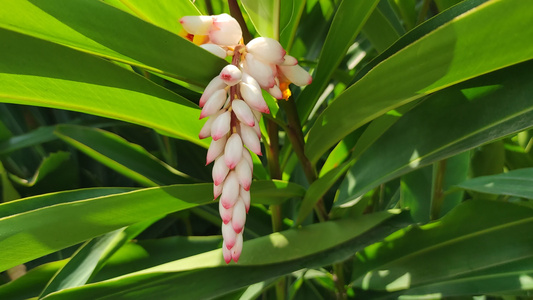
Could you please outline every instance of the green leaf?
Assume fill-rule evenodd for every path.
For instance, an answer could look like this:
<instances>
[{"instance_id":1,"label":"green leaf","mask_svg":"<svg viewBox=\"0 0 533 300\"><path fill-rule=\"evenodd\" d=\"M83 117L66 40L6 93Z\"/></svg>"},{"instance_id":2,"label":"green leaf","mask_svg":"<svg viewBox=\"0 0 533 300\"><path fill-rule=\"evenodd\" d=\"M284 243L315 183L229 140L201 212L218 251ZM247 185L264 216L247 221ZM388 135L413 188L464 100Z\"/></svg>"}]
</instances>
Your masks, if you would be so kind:
<instances>
[{"instance_id":1,"label":"green leaf","mask_svg":"<svg viewBox=\"0 0 533 300\"><path fill-rule=\"evenodd\" d=\"M96 299L103 296L125 299L143 299L157 291L157 298L171 298L177 295L189 299L203 299L221 295L251 284L298 270L306 266L310 267L342 260L351 255L353 251L391 230L395 221L394 215L385 211L355 219L332 221L277 233L245 242L244 249L238 264L228 266L224 263L220 249L201 254L109 280L82 287L66 290L50 295L45 299ZM385 231L378 233L371 229L380 224L390 224Z\"/></svg>"},{"instance_id":2,"label":"green leaf","mask_svg":"<svg viewBox=\"0 0 533 300\"><path fill-rule=\"evenodd\" d=\"M4 102L57 108L82 112L125 121L149 127L171 136L182 138L207 148L207 142L198 139L198 133L203 123L198 120L199 110L193 103L143 78L112 63L93 56L58 45L9 31L0 29L0 37L9 47L0 47L0 68L4 71L0 76L0 101ZM33 49L39 49L38 53Z\"/></svg>"},{"instance_id":3,"label":"green leaf","mask_svg":"<svg viewBox=\"0 0 533 300\"><path fill-rule=\"evenodd\" d=\"M44 159L31 179L28 180L19 178L14 175L10 176L12 180L18 183L18 184L30 187L34 186L36 183L40 181L48 175L58 170L58 168L68 160L70 159L70 153L61 151L60 152L52 153Z\"/></svg>"},{"instance_id":4,"label":"green leaf","mask_svg":"<svg viewBox=\"0 0 533 300\"><path fill-rule=\"evenodd\" d=\"M280 43L289 53L295 38L297 29L301 19L304 10L306 5L306 0L291 0L287 1L281 1L280 12Z\"/></svg>"},{"instance_id":5,"label":"green leaf","mask_svg":"<svg viewBox=\"0 0 533 300\"><path fill-rule=\"evenodd\" d=\"M337 206L357 198L376 186L410 171L428 164L459 153L490 141L533 126L533 104L528 96L532 91L533 76L529 71L533 62L529 62L492 73L457 85L434 95L404 115L363 154L348 173L347 177L340 187L340 194ZM472 118L473 114L482 117Z\"/></svg>"},{"instance_id":6,"label":"green leaf","mask_svg":"<svg viewBox=\"0 0 533 300\"><path fill-rule=\"evenodd\" d=\"M459 187L468 190L485 193L500 195L507 195L533 199L533 168L525 168L510 171L506 173L488 176L477 177L463 182L457 185Z\"/></svg>"},{"instance_id":7,"label":"green leaf","mask_svg":"<svg viewBox=\"0 0 533 300\"><path fill-rule=\"evenodd\" d=\"M265 0L261 1L249 0L242 0L241 2L247 14L260 36L267 37L275 39L279 39L279 26L280 0Z\"/></svg>"},{"instance_id":8,"label":"green leaf","mask_svg":"<svg viewBox=\"0 0 533 300\"><path fill-rule=\"evenodd\" d=\"M454 19L426 35L381 63L338 97L319 117L309 132L306 154L313 163L317 162L321 155L342 138L357 128L394 108L462 81L533 58L533 54L530 50L533 45L533 40L524 37L533 36L533 27L525 26L533 16L533 10L525 3L518 4L511 1L490 1ZM507 18L494 18L503 12Z\"/></svg>"},{"instance_id":9,"label":"green leaf","mask_svg":"<svg viewBox=\"0 0 533 300\"><path fill-rule=\"evenodd\" d=\"M274 204L280 204L286 200L290 198L300 198L304 196L305 190L302 186L295 183L285 181L277 180L263 180L259 181L253 181L250 191L251 191L252 203L258 203L271 205Z\"/></svg>"},{"instance_id":10,"label":"green leaf","mask_svg":"<svg viewBox=\"0 0 533 300\"><path fill-rule=\"evenodd\" d=\"M397 292L380 295L396 299L401 295L425 295L435 293L441 297L492 293L531 288L531 284L528 280L533 272L531 245L533 238L529 233L533 223L533 210L516 204L492 201L473 201L464 202L440 221L423 226L400 231L390 236L384 241L368 247L356 255L354 263L354 285L365 290Z\"/></svg>"},{"instance_id":11,"label":"green leaf","mask_svg":"<svg viewBox=\"0 0 533 300\"><path fill-rule=\"evenodd\" d=\"M5 140L0 142L0 154L7 154L20 149L38 144L44 143L56 139L53 133L55 126L41 126L36 129L30 132L20 135L10 137Z\"/></svg>"},{"instance_id":12,"label":"green leaf","mask_svg":"<svg viewBox=\"0 0 533 300\"><path fill-rule=\"evenodd\" d=\"M14 2L6 0L0 1L3 8L0 12L0 27L54 42L96 55L174 77L198 85L206 85L226 65L225 61L201 49L187 40L111 6L99 1L85 0L73 0L62 3L43 0L23 0ZM6 44L12 45L13 41L3 39Z\"/></svg>"},{"instance_id":13,"label":"green leaf","mask_svg":"<svg viewBox=\"0 0 533 300\"><path fill-rule=\"evenodd\" d=\"M313 77L313 83L304 89L296 101L300 117L303 123L306 121L314 106L328 84L332 75L340 64L346 53L368 18L379 1L375 0L370 1L366 0L344 0L339 6L333 20L319 57L318 62Z\"/></svg>"},{"instance_id":14,"label":"green leaf","mask_svg":"<svg viewBox=\"0 0 533 300\"><path fill-rule=\"evenodd\" d=\"M159 160L139 145L133 144L114 134L103 130L80 126L68 125L58 125L54 133L59 137L71 145L116 171L146 186L153 186L180 183L191 183L193 180L188 176L176 170Z\"/></svg>"},{"instance_id":15,"label":"green leaf","mask_svg":"<svg viewBox=\"0 0 533 300\"><path fill-rule=\"evenodd\" d=\"M380 0L380 4L369 17L362 31L377 51L381 53L397 40L405 31L401 25L397 26L399 22L388 4Z\"/></svg>"}]
</instances>

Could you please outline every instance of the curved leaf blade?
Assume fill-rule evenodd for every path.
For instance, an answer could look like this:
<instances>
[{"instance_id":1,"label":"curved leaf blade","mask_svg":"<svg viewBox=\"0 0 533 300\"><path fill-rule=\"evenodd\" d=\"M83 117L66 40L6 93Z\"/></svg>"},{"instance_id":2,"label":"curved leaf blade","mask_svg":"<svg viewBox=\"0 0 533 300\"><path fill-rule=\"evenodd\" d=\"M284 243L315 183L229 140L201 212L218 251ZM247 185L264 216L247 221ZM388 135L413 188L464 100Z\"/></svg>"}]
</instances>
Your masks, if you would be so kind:
<instances>
[{"instance_id":1,"label":"curved leaf blade","mask_svg":"<svg viewBox=\"0 0 533 300\"><path fill-rule=\"evenodd\" d=\"M457 185L459 187L468 190L484 193L503 195L508 195L526 198L533 199L533 168L524 168L510 171L506 173L488 176L477 177L463 182Z\"/></svg>"}]
</instances>

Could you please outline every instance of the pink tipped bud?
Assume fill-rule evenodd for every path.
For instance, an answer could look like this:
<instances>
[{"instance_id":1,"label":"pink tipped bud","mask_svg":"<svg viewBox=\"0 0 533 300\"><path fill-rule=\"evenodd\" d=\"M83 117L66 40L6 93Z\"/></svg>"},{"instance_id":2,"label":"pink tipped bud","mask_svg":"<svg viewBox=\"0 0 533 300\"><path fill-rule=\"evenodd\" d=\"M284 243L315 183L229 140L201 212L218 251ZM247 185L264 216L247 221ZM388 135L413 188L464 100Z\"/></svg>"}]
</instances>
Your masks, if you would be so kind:
<instances>
[{"instance_id":1,"label":"pink tipped bud","mask_svg":"<svg viewBox=\"0 0 533 300\"><path fill-rule=\"evenodd\" d=\"M222 137L222 138L216 141L212 141L209 147L206 158L206 165L207 165L216 159L224 150L226 143L227 138L226 137Z\"/></svg>"},{"instance_id":2,"label":"pink tipped bud","mask_svg":"<svg viewBox=\"0 0 533 300\"><path fill-rule=\"evenodd\" d=\"M271 66L260 61L254 58L254 54L248 53L245 57L243 66L244 66L245 71L257 81L261 87L266 89L270 88L275 85L274 74L273 74Z\"/></svg>"},{"instance_id":3,"label":"pink tipped bud","mask_svg":"<svg viewBox=\"0 0 533 300\"><path fill-rule=\"evenodd\" d=\"M219 76L228 86L232 86L236 84L241 81L242 75L242 73L240 69L234 65L230 64L223 68Z\"/></svg>"},{"instance_id":4,"label":"pink tipped bud","mask_svg":"<svg viewBox=\"0 0 533 300\"><path fill-rule=\"evenodd\" d=\"M253 128L256 133L258 137L258 139L261 139L261 130L259 124L259 122L256 122L255 126Z\"/></svg>"},{"instance_id":5,"label":"pink tipped bud","mask_svg":"<svg viewBox=\"0 0 533 300\"><path fill-rule=\"evenodd\" d=\"M209 33L209 37L211 42L215 44L227 46L235 45L239 43L242 37L242 32L239 24L234 18L227 14L221 14L213 17L213 25Z\"/></svg>"},{"instance_id":6,"label":"pink tipped bud","mask_svg":"<svg viewBox=\"0 0 533 300\"><path fill-rule=\"evenodd\" d=\"M224 182L223 187L222 193L220 201L224 208L228 209L231 207L233 207L239 196L240 187L237 176L236 176L235 172L230 172L227 176Z\"/></svg>"},{"instance_id":7,"label":"pink tipped bud","mask_svg":"<svg viewBox=\"0 0 533 300\"><path fill-rule=\"evenodd\" d=\"M233 228L236 233L240 233L243 229L246 221L246 209L241 197L240 200L238 200L233 208L232 225Z\"/></svg>"},{"instance_id":8,"label":"pink tipped bud","mask_svg":"<svg viewBox=\"0 0 533 300\"><path fill-rule=\"evenodd\" d=\"M269 94L273 96L274 98L279 99L283 99L283 94L278 85L274 85L272 88L268 89Z\"/></svg>"},{"instance_id":9,"label":"pink tipped bud","mask_svg":"<svg viewBox=\"0 0 533 300\"><path fill-rule=\"evenodd\" d=\"M219 185L224 181L226 177L229 172L229 168L226 165L224 161L224 154L216 159L212 170L212 177L215 185Z\"/></svg>"},{"instance_id":10,"label":"pink tipped bud","mask_svg":"<svg viewBox=\"0 0 533 300\"><path fill-rule=\"evenodd\" d=\"M216 141L223 137L228 133L230 129L231 119L231 112L227 111L216 117L211 127L211 137L212 137L214 141Z\"/></svg>"},{"instance_id":11,"label":"pink tipped bud","mask_svg":"<svg viewBox=\"0 0 533 300\"><path fill-rule=\"evenodd\" d=\"M220 185L213 185L213 190L214 200L216 200L221 194L223 189L223 185L222 184Z\"/></svg>"},{"instance_id":12,"label":"pink tipped bud","mask_svg":"<svg viewBox=\"0 0 533 300\"><path fill-rule=\"evenodd\" d=\"M203 126L199 134L199 138L202 139L204 139L210 136L211 136L211 128L213 123L216 118L217 117L225 111L221 110L207 120L205 124Z\"/></svg>"},{"instance_id":13,"label":"pink tipped bud","mask_svg":"<svg viewBox=\"0 0 533 300\"><path fill-rule=\"evenodd\" d=\"M237 263L239 259L242 252L243 244L243 234L241 233L239 233L236 238L236 242L234 246L232 247L231 251L232 259Z\"/></svg>"},{"instance_id":14,"label":"pink tipped bud","mask_svg":"<svg viewBox=\"0 0 533 300\"><path fill-rule=\"evenodd\" d=\"M239 193L239 198L241 198L245 206L246 210L247 214L248 213L250 206L251 201L250 192L245 190L241 187Z\"/></svg>"},{"instance_id":15,"label":"pink tipped bud","mask_svg":"<svg viewBox=\"0 0 533 300\"><path fill-rule=\"evenodd\" d=\"M222 223L221 229L226 248L230 250L234 246L236 242L237 234L233 229L231 222L232 223L231 221L226 224Z\"/></svg>"},{"instance_id":16,"label":"pink tipped bud","mask_svg":"<svg viewBox=\"0 0 533 300\"><path fill-rule=\"evenodd\" d=\"M252 173L253 173L253 161L251 156L249 152L246 148L243 148L243 160L245 160L248 164Z\"/></svg>"},{"instance_id":17,"label":"pink tipped bud","mask_svg":"<svg viewBox=\"0 0 533 300\"><path fill-rule=\"evenodd\" d=\"M233 207L231 207L228 209L224 208L220 201L219 203L219 212L222 220L224 224L228 224L232 219L233 213Z\"/></svg>"},{"instance_id":18,"label":"pink tipped bud","mask_svg":"<svg viewBox=\"0 0 533 300\"><path fill-rule=\"evenodd\" d=\"M207 101L204 106L202 110L200 115L200 119L209 116L216 114L221 108L225 101L227 97L227 93L226 90L222 89L214 92Z\"/></svg>"},{"instance_id":19,"label":"pink tipped bud","mask_svg":"<svg viewBox=\"0 0 533 300\"><path fill-rule=\"evenodd\" d=\"M260 141L254 129L245 125L241 124L240 128L241 132L241 137L243 142L246 146L251 151L257 154L258 155L262 155Z\"/></svg>"},{"instance_id":20,"label":"pink tipped bud","mask_svg":"<svg viewBox=\"0 0 533 300\"><path fill-rule=\"evenodd\" d=\"M261 90L256 89L254 86L241 82L240 85L240 89L243 100L253 109L265 113L270 113L269 109L262 95Z\"/></svg>"},{"instance_id":21,"label":"pink tipped bud","mask_svg":"<svg viewBox=\"0 0 533 300\"><path fill-rule=\"evenodd\" d=\"M227 86L223 80L217 76L217 77L213 78L207 86L204 91L200 99L199 104L200 107L204 107L205 104L214 92L224 89Z\"/></svg>"},{"instance_id":22,"label":"pink tipped bud","mask_svg":"<svg viewBox=\"0 0 533 300\"><path fill-rule=\"evenodd\" d=\"M185 16L180 19L180 23L187 32L194 35L208 35L209 31L213 24L213 16Z\"/></svg>"},{"instance_id":23,"label":"pink tipped bud","mask_svg":"<svg viewBox=\"0 0 533 300\"><path fill-rule=\"evenodd\" d=\"M295 66L279 66L279 67L283 74L287 79L293 83L298 86L305 86L311 83L312 82L312 78L310 74L304 69L298 65L293 65Z\"/></svg>"},{"instance_id":24,"label":"pink tipped bud","mask_svg":"<svg viewBox=\"0 0 533 300\"><path fill-rule=\"evenodd\" d=\"M254 86L257 90L261 90L261 88L259 84L252 76L245 72L242 72L242 76L241 81L250 85Z\"/></svg>"},{"instance_id":25,"label":"pink tipped bud","mask_svg":"<svg viewBox=\"0 0 533 300\"><path fill-rule=\"evenodd\" d=\"M243 100L238 100L238 99L232 101L232 108L235 113L235 114L239 120L240 121L251 127L255 126L255 119L253 114L250 108Z\"/></svg>"},{"instance_id":26,"label":"pink tipped bud","mask_svg":"<svg viewBox=\"0 0 533 300\"><path fill-rule=\"evenodd\" d=\"M228 265L232 259L232 255L231 250L228 249L225 243L226 242L223 242L222 247L223 256L224 260Z\"/></svg>"},{"instance_id":27,"label":"pink tipped bud","mask_svg":"<svg viewBox=\"0 0 533 300\"><path fill-rule=\"evenodd\" d=\"M242 142L241 138L238 133L233 133L227 141L224 153L225 160L226 166L230 169L234 169L237 164L238 164L242 157L243 142Z\"/></svg>"},{"instance_id":28,"label":"pink tipped bud","mask_svg":"<svg viewBox=\"0 0 533 300\"><path fill-rule=\"evenodd\" d=\"M285 59L282 65L285 66L293 66L298 64L298 63L297 59L289 55L285 55L284 59Z\"/></svg>"},{"instance_id":29,"label":"pink tipped bud","mask_svg":"<svg viewBox=\"0 0 533 300\"><path fill-rule=\"evenodd\" d=\"M284 62L284 56L286 55L286 51L283 48L279 42L273 39L264 37L259 37L250 41L246 46L247 52L252 54L258 59L266 63L281 64Z\"/></svg>"},{"instance_id":30,"label":"pink tipped bud","mask_svg":"<svg viewBox=\"0 0 533 300\"><path fill-rule=\"evenodd\" d=\"M247 159L242 159L237 165L235 168L235 171L237 175L240 184L247 192L250 188L250 187L252 179L252 171L249 164L246 160Z\"/></svg>"},{"instance_id":31,"label":"pink tipped bud","mask_svg":"<svg viewBox=\"0 0 533 300\"><path fill-rule=\"evenodd\" d=\"M221 47L217 45L213 44L201 44L200 47L213 54L223 59L227 56L227 52Z\"/></svg>"}]
</instances>

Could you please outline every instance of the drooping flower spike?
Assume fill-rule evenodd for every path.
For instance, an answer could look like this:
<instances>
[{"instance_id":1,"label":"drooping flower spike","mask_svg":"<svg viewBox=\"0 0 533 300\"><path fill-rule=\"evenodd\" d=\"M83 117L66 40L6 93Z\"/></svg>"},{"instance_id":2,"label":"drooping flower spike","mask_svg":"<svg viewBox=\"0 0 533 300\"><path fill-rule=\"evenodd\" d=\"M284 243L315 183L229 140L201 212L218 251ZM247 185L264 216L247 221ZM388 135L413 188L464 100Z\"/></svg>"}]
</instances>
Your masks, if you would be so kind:
<instances>
[{"instance_id":1,"label":"drooping flower spike","mask_svg":"<svg viewBox=\"0 0 533 300\"><path fill-rule=\"evenodd\" d=\"M258 37L244 46L242 42L242 31L237 21L227 14L212 16L187 16L180 19L183 29L182 36L206 50L222 58L232 55L232 63L223 68L219 74L206 87L198 105L202 108L199 119L208 118L198 135L200 139L212 137L206 160L206 165L214 162L212 171L214 200L219 197L219 212L222 220L223 250L223 257L227 264L232 260L238 262L243 246L243 233L247 214L250 207L250 188L252 180L253 164L249 150L258 155L262 155L259 124L263 113L271 113L262 95L261 89L265 90L277 99L288 99L290 95L289 84L293 83L299 86L310 84L313 78L300 66L295 58L288 55L279 42L270 38Z\"/></svg>"}]
</instances>

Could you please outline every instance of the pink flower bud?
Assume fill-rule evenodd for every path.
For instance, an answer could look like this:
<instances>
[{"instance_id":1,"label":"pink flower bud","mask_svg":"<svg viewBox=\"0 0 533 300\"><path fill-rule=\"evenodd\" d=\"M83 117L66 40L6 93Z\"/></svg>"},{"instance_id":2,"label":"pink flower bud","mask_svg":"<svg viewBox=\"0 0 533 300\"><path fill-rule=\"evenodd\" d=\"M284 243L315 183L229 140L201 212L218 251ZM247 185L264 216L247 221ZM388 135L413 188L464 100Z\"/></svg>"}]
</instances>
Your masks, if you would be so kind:
<instances>
[{"instance_id":1,"label":"pink flower bud","mask_svg":"<svg viewBox=\"0 0 533 300\"><path fill-rule=\"evenodd\" d=\"M245 72L242 72L242 76L241 81L250 85L254 86L257 90L261 90L261 88L259 84L252 76Z\"/></svg>"},{"instance_id":2,"label":"pink flower bud","mask_svg":"<svg viewBox=\"0 0 533 300\"><path fill-rule=\"evenodd\" d=\"M242 142L241 138L238 133L233 133L227 141L224 152L225 161L226 165L229 169L234 169L237 164L238 164L242 157L243 142Z\"/></svg>"},{"instance_id":3,"label":"pink flower bud","mask_svg":"<svg viewBox=\"0 0 533 300\"><path fill-rule=\"evenodd\" d=\"M266 63L281 64L284 62L284 57L286 54L286 52L283 48L279 42L273 39L264 37L259 37L250 41L246 46L247 52L252 54L258 59Z\"/></svg>"},{"instance_id":4,"label":"pink flower bud","mask_svg":"<svg viewBox=\"0 0 533 300\"><path fill-rule=\"evenodd\" d=\"M219 212L222 220L224 224L228 224L232 219L233 213L233 207L231 207L228 209L224 208L221 202L219 202Z\"/></svg>"},{"instance_id":5,"label":"pink flower bud","mask_svg":"<svg viewBox=\"0 0 533 300\"><path fill-rule=\"evenodd\" d=\"M208 149L207 155L206 158L206 165L207 165L216 159L224 150L226 143L227 138L225 136L215 141L212 141Z\"/></svg>"},{"instance_id":6,"label":"pink flower bud","mask_svg":"<svg viewBox=\"0 0 533 300\"><path fill-rule=\"evenodd\" d=\"M222 249L223 253L223 257L226 263L229 264L232 259L232 255L231 250L228 249L225 243L226 242L223 242Z\"/></svg>"},{"instance_id":7,"label":"pink flower bud","mask_svg":"<svg viewBox=\"0 0 533 300\"><path fill-rule=\"evenodd\" d=\"M255 118L249 106L242 100L237 99L232 101L232 108L235 113L235 114L240 121L251 127L255 126Z\"/></svg>"},{"instance_id":8,"label":"pink flower bud","mask_svg":"<svg viewBox=\"0 0 533 300\"><path fill-rule=\"evenodd\" d=\"M248 213L250 206L251 201L250 192L245 190L241 187L239 192L239 196L242 200L245 206L246 210L247 214Z\"/></svg>"},{"instance_id":9,"label":"pink flower bud","mask_svg":"<svg viewBox=\"0 0 533 300\"><path fill-rule=\"evenodd\" d=\"M297 59L289 55L285 55L283 64L280 65L287 66L293 66L298 64L298 63Z\"/></svg>"},{"instance_id":10,"label":"pink flower bud","mask_svg":"<svg viewBox=\"0 0 533 300\"><path fill-rule=\"evenodd\" d=\"M194 35L208 35L209 31L213 24L213 16L185 16L180 19L180 23L187 32Z\"/></svg>"},{"instance_id":11,"label":"pink flower bud","mask_svg":"<svg viewBox=\"0 0 533 300\"><path fill-rule=\"evenodd\" d=\"M298 86L304 86L309 84L312 83L312 78L308 72L304 69L298 65L293 65L295 66L279 66L279 68L287 79L293 83Z\"/></svg>"},{"instance_id":12,"label":"pink flower bud","mask_svg":"<svg viewBox=\"0 0 533 300\"><path fill-rule=\"evenodd\" d=\"M223 189L223 185L222 184L220 185L213 185L213 190L214 200L216 200L221 194Z\"/></svg>"},{"instance_id":13,"label":"pink flower bud","mask_svg":"<svg viewBox=\"0 0 533 300\"><path fill-rule=\"evenodd\" d=\"M211 136L211 128L213 123L216 118L217 117L225 111L223 110L221 110L207 120L204 124L199 134L199 138L202 139L204 139L210 136Z\"/></svg>"},{"instance_id":14,"label":"pink flower bud","mask_svg":"<svg viewBox=\"0 0 533 300\"><path fill-rule=\"evenodd\" d=\"M234 65L231 64L224 67L219 76L228 86L232 86L236 84L241 81L242 73L240 69Z\"/></svg>"},{"instance_id":15,"label":"pink flower bud","mask_svg":"<svg viewBox=\"0 0 533 300\"><path fill-rule=\"evenodd\" d=\"M223 137L228 133L230 129L231 119L231 112L227 111L224 112L215 118L211 127L211 137L212 137L214 141L216 141Z\"/></svg>"},{"instance_id":16,"label":"pink flower bud","mask_svg":"<svg viewBox=\"0 0 533 300\"><path fill-rule=\"evenodd\" d=\"M212 177L215 185L220 185L225 179L229 171L229 169L226 165L224 161L224 155L222 155L215 160L212 171Z\"/></svg>"},{"instance_id":17,"label":"pink flower bud","mask_svg":"<svg viewBox=\"0 0 533 300\"><path fill-rule=\"evenodd\" d=\"M259 125L259 121L258 120L253 128L257 135L258 139L261 139L261 130Z\"/></svg>"},{"instance_id":18,"label":"pink flower bud","mask_svg":"<svg viewBox=\"0 0 533 300\"><path fill-rule=\"evenodd\" d=\"M268 89L269 94L273 96L274 98L279 99L283 99L283 95L281 90L280 89L278 85L274 85L272 88Z\"/></svg>"},{"instance_id":19,"label":"pink flower bud","mask_svg":"<svg viewBox=\"0 0 533 300\"><path fill-rule=\"evenodd\" d=\"M267 89L275 85L274 74L273 74L271 66L260 61L254 58L253 54L249 53L245 55L244 63L243 63L245 71L257 81L261 87Z\"/></svg>"},{"instance_id":20,"label":"pink flower bud","mask_svg":"<svg viewBox=\"0 0 533 300\"><path fill-rule=\"evenodd\" d=\"M236 242L237 234L233 229L231 222L232 223L231 221L226 224L222 223L221 229L226 248L230 250L234 246Z\"/></svg>"},{"instance_id":21,"label":"pink flower bud","mask_svg":"<svg viewBox=\"0 0 533 300\"><path fill-rule=\"evenodd\" d=\"M249 164L246 160L247 159L241 159L241 160L237 165L235 168L235 171L237 175L240 184L247 192L250 188L250 187L252 179L252 171Z\"/></svg>"},{"instance_id":22,"label":"pink flower bud","mask_svg":"<svg viewBox=\"0 0 533 300\"><path fill-rule=\"evenodd\" d=\"M244 101L253 109L261 112L268 113L270 112L268 107L262 95L261 90L256 89L254 86L241 82L240 85L240 90Z\"/></svg>"},{"instance_id":23,"label":"pink flower bud","mask_svg":"<svg viewBox=\"0 0 533 300\"><path fill-rule=\"evenodd\" d=\"M241 137L243 142L246 146L251 151L257 154L258 155L262 155L260 141L254 129L245 125L241 124L240 128L241 132Z\"/></svg>"},{"instance_id":24,"label":"pink flower bud","mask_svg":"<svg viewBox=\"0 0 533 300\"><path fill-rule=\"evenodd\" d=\"M217 45L213 44L201 44L200 47L213 54L223 59L227 56L227 52L221 47Z\"/></svg>"},{"instance_id":25,"label":"pink flower bud","mask_svg":"<svg viewBox=\"0 0 533 300\"><path fill-rule=\"evenodd\" d=\"M236 176L235 172L231 171L227 176L224 182L223 187L222 193L220 201L221 201L224 208L228 209L231 207L233 207L239 196L240 187L237 176Z\"/></svg>"},{"instance_id":26,"label":"pink flower bud","mask_svg":"<svg viewBox=\"0 0 533 300\"><path fill-rule=\"evenodd\" d=\"M238 235L237 233L236 241L235 245L232 247L231 251L232 259L237 263L239 259L242 252L243 244L243 235L244 234L240 233Z\"/></svg>"},{"instance_id":27,"label":"pink flower bud","mask_svg":"<svg viewBox=\"0 0 533 300\"><path fill-rule=\"evenodd\" d=\"M217 77L213 78L207 86L204 91L200 99L199 104L200 107L204 107L204 106L206 102L211 96L216 91L224 89L227 85L225 83L221 78L217 76Z\"/></svg>"},{"instance_id":28,"label":"pink flower bud","mask_svg":"<svg viewBox=\"0 0 533 300\"><path fill-rule=\"evenodd\" d=\"M251 156L249 152L246 148L243 148L243 160L245 160L248 164L252 173L253 173L253 161Z\"/></svg>"},{"instance_id":29,"label":"pink flower bud","mask_svg":"<svg viewBox=\"0 0 533 300\"><path fill-rule=\"evenodd\" d=\"M241 197L240 200L238 200L233 208L232 225L233 228L236 233L241 233L245 225L246 219L246 209Z\"/></svg>"},{"instance_id":30,"label":"pink flower bud","mask_svg":"<svg viewBox=\"0 0 533 300\"><path fill-rule=\"evenodd\" d=\"M200 115L200 119L203 119L205 117L213 115L219 111L226 100L227 94L226 90L222 89L214 92L209 98L205 104L202 110Z\"/></svg>"},{"instance_id":31,"label":"pink flower bud","mask_svg":"<svg viewBox=\"0 0 533 300\"><path fill-rule=\"evenodd\" d=\"M230 46L238 44L242 37L242 32L239 24L234 18L227 14L220 14L222 15L213 16L213 25L209 32L209 37L211 42L219 45Z\"/></svg>"}]
</instances>

